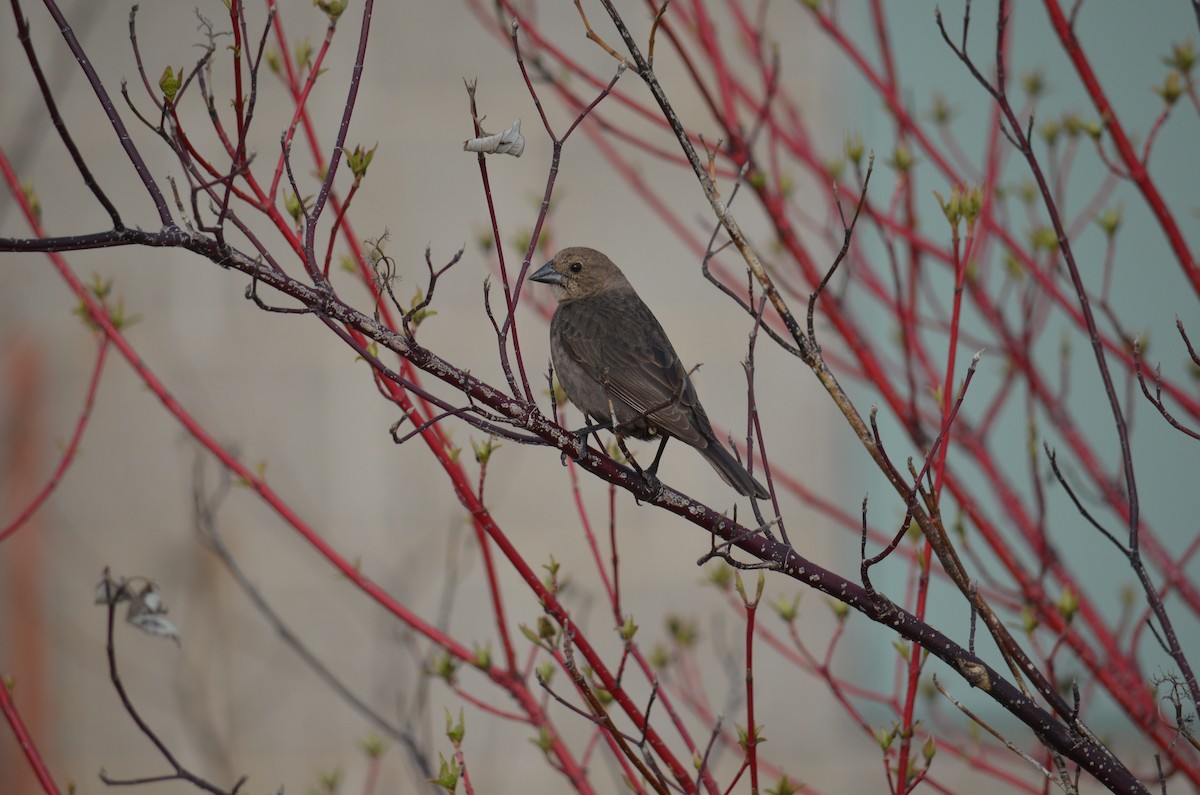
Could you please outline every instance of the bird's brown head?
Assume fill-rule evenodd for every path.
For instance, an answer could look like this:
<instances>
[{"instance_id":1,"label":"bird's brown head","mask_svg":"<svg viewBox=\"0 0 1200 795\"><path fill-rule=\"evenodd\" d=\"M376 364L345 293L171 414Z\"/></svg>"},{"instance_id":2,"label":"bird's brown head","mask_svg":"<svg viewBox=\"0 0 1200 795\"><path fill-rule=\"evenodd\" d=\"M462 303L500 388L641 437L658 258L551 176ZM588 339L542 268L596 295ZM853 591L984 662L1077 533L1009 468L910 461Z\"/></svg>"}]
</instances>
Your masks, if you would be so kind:
<instances>
[{"instance_id":1,"label":"bird's brown head","mask_svg":"<svg viewBox=\"0 0 1200 795\"><path fill-rule=\"evenodd\" d=\"M607 290L622 289L631 289L629 283L621 271L607 256L596 250L584 247L570 247L561 250L548 262L529 277L534 281L548 284L555 288L555 294L560 302L581 299Z\"/></svg>"}]
</instances>

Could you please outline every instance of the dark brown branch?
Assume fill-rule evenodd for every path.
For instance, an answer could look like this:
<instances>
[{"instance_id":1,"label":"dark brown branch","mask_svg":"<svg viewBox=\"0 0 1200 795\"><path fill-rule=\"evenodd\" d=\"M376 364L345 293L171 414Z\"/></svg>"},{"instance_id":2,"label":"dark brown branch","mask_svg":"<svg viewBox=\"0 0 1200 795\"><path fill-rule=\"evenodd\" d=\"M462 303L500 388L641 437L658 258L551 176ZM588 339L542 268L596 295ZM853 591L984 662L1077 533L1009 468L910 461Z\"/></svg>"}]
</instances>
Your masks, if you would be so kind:
<instances>
[{"instance_id":1,"label":"dark brown branch","mask_svg":"<svg viewBox=\"0 0 1200 795\"><path fill-rule=\"evenodd\" d=\"M53 18L60 32L84 74L116 135L117 139L155 205L163 227L173 227L174 223L165 197L152 176L150 170L116 110L115 106L90 60L55 0L44 0L45 7ZM20 16L19 0L12 0L14 13Z\"/></svg>"},{"instance_id":2,"label":"dark brown branch","mask_svg":"<svg viewBox=\"0 0 1200 795\"><path fill-rule=\"evenodd\" d=\"M192 773L180 763L164 742L142 717L131 700L120 675L117 660L114 635L116 608L126 595L125 590L128 586L122 582L109 593L107 607L106 650L111 681L126 711L142 733L155 747L174 770L173 774L145 778L117 779L110 778L103 770L100 774L101 781L110 786L129 786L173 780L182 780L213 795L236 795L246 779L241 777L230 790L225 790ZM106 568L105 579L109 576Z\"/></svg>"}]
</instances>

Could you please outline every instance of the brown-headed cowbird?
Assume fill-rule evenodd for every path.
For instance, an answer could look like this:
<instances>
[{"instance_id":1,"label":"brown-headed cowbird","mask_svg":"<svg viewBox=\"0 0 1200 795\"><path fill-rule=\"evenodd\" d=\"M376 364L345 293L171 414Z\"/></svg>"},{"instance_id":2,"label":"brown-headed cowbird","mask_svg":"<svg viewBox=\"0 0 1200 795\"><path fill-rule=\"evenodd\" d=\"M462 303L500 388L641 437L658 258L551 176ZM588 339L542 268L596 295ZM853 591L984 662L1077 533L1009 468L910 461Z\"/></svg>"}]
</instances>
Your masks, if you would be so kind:
<instances>
[{"instance_id":1,"label":"brown-headed cowbird","mask_svg":"<svg viewBox=\"0 0 1200 795\"><path fill-rule=\"evenodd\" d=\"M615 432L642 440L662 437L662 444L648 472L653 476L667 438L674 437L699 450L726 482L743 495L766 499L770 494L717 439L685 368L660 324L620 270L607 256L591 248L575 247L560 250L555 257L530 276L532 280L552 285L559 302L551 323L551 357L561 385L568 398L587 416L606 424L616 421Z\"/></svg>"}]
</instances>

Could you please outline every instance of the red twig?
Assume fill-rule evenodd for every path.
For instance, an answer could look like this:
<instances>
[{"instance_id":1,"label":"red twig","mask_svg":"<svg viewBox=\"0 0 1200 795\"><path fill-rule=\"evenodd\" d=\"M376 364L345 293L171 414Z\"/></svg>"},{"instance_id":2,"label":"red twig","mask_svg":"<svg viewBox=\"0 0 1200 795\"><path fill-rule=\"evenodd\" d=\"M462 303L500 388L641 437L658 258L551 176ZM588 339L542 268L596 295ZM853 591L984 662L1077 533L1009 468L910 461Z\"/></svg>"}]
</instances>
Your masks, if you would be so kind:
<instances>
[{"instance_id":1,"label":"red twig","mask_svg":"<svg viewBox=\"0 0 1200 795\"><path fill-rule=\"evenodd\" d=\"M24 755L46 795L59 795L59 790L34 741L28 732L12 698L11 685L4 677L0 675L0 709L9 725L19 748Z\"/></svg>"},{"instance_id":2,"label":"red twig","mask_svg":"<svg viewBox=\"0 0 1200 795\"><path fill-rule=\"evenodd\" d=\"M73 462L81 440L88 424L106 361L109 345L106 337L101 337L96 356L95 364L85 394L84 405L77 420L71 437L53 473L41 490L9 524L0 530L0 543L19 530L45 502L57 487ZM0 169L5 170L7 178L8 161L0 156Z\"/></svg>"},{"instance_id":3,"label":"red twig","mask_svg":"<svg viewBox=\"0 0 1200 795\"><path fill-rule=\"evenodd\" d=\"M1087 57L1068 19L1064 14L1058 0L1043 0L1051 23L1101 119L1128 173L1128 178L1135 183L1160 226L1193 290L1200 296L1200 271L1169 207L1150 176L1145 162L1138 156Z\"/></svg>"}]
</instances>

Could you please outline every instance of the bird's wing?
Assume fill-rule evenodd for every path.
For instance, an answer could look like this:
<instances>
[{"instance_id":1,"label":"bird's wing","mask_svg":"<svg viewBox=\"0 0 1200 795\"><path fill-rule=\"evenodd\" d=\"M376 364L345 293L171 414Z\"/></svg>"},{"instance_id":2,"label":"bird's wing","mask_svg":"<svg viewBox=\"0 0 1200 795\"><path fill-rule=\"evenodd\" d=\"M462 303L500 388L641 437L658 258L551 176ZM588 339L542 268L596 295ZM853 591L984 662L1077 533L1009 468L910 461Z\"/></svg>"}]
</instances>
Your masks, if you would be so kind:
<instances>
[{"instance_id":1,"label":"bird's wing","mask_svg":"<svg viewBox=\"0 0 1200 795\"><path fill-rule=\"evenodd\" d=\"M555 326L563 349L591 378L605 387L613 399L618 420L625 422L640 416L649 418L649 424L694 446L704 446L711 430L686 371L661 326L645 304L632 292L622 292L579 300L560 307ZM620 409L623 402L629 414Z\"/></svg>"}]
</instances>

